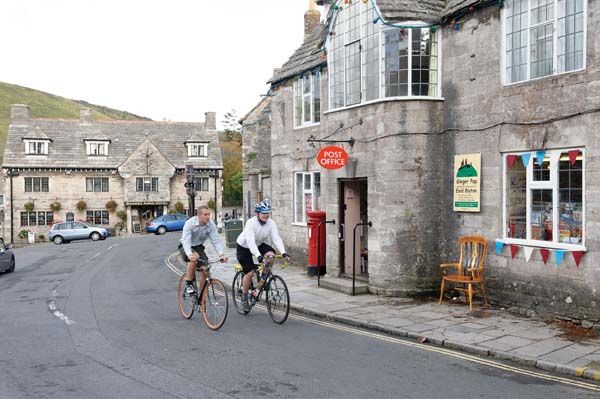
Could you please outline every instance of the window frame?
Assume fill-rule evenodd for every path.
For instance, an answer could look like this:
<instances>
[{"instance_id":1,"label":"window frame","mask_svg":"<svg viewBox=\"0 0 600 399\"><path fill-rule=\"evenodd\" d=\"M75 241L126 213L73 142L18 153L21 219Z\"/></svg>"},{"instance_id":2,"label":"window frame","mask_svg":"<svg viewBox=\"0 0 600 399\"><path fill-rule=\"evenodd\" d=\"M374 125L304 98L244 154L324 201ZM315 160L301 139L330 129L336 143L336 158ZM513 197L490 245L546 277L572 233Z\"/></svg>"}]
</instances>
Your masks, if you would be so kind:
<instances>
[{"instance_id":1,"label":"window frame","mask_svg":"<svg viewBox=\"0 0 600 399\"><path fill-rule=\"evenodd\" d=\"M185 144L187 145L188 158L207 158L208 156L208 148L209 142L189 142ZM202 150L204 151L199 151L200 148L204 149ZM203 155L200 153L204 153Z\"/></svg>"},{"instance_id":2,"label":"window frame","mask_svg":"<svg viewBox=\"0 0 600 399\"><path fill-rule=\"evenodd\" d=\"M25 148L25 155L30 155L39 156L48 155L49 148L49 144L50 140L42 139L25 139L23 140ZM36 150L33 152L30 151L30 144L36 145ZM41 143L41 152L38 151L38 147Z\"/></svg>"},{"instance_id":3,"label":"window frame","mask_svg":"<svg viewBox=\"0 0 600 399\"><path fill-rule=\"evenodd\" d=\"M108 210L100 210L94 209L96 210L86 210L86 223L93 225L99 225L105 226L110 225L110 215ZM106 219L107 223L103 223Z\"/></svg>"},{"instance_id":4,"label":"window frame","mask_svg":"<svg viewBox=\"0 0 600 399\"><path fill-rule=\"evenodd\" d=\"M293 94L292 98L293 104L292 108L293 112L293 129L297 129L321 125L320 124L322 111L322 74L320 69L317 69L296 78L293 82ZM319 120L315 121L316 90L314 89L318 86L319 92L318 100L319 104ZM304 117L306 110L304 106L305 104L305 98L308 98L310 106L310 121L305 121ZM307 76L309 76L309 83L310 87L308 93L303 93L303 79ZM300 124L297 124L298 113L296 106L296 101L300 98Z\"/></svg>"},{"instance_id":5,"label":"window frame","mask_svg":"<svg viewBox=\"0 0 600 399\"><path fill-rule=\"evenodd\" d=\"M109 154L109 145L110 141L108 140L86 140L86 152L87 156L96 157L107 157ZM102 145L104 149L105 153L103 154L99 153L93 153L92 149L93 149L94 146L98 151L100 147L100 145Z\"/></svg>"},{"instance_id":6,"label":"window frame","mask_svg":"<svg viewBox=\"0 0 600 399\"><path fill-rule=\"evenodd\" d=\"M303 226L307 225L306 207L305 194L309 193L312 194L312 203L313 207L312 211L320 209L322 188L322 179L323 174L319 171L297 171L293 173L293 221L292 225ZM303 213L302 213L304 220L302 221L297 220L297 213L298 211L296 199L298 194L296 189L297 185L297 175L303 175L302 186L302 203ZM316 188L315 181L315 175L319 173L319 192L317 208L315 209ZM311 185L310 189L306 189L305 184L305 175L311 175Z\"/></svg>"},{"instance_id":7,"label":"window frame","mask_svg":"<svg viewBox=\"0 0 600 399\"><path fill-rule=\"evenodd\" d=\"M502 222L503 229L501 241L505 244L512 244L549 249L574 250L587 251L586 242L587 237L586 226L586 156L585 147L569 147L569 148L546 150L546 154L550 157L550 181L535 181L533 177L534 151L511 152L502 154L503 165ZM571 150L578 150L582 153L582 217L581 222L582 238L580 244L563 243L558 241L559 235L559 213L560 191L559 171L560 155ZM508 155L521 155L524 154L532 154L526 169L526 239L512 238L507 236L507 176L508 170L507 159ZM532 200L531 190L551 189L553 202L552 217L553 241L547 241L531 239L531 228ZM519 158L514 162L520 162Z\"/></svg>"},{"instance_id":8,"label":"window frame","mask_svg":"<svg viewBox=\"0 0 600 399\"><path fill-rule=\"evenodd\" d=\"M86 192L108 192L110 191L110 187L109 178L107 177L86 177L85 180ZM100 180L99 181L100 190L96 190L96 180ZM89 190L89 185L90 181L91 183L92 190ZM104 184L106 181L106 190L104 190L105 185Z\"/></svg>"},{"instance_id":9,"label":"window frame","mask_svg":"<svg viewBox=\"0 0 600 399\"><path fill-rule=\"evenodd\" d=\"M197 191L203 191L207 192L210 191L210 184L209 177L195 177L194 180L194 189Z\"/></svg>"},{"instance_id":10,"label":"window frame","mask_svg":"<svg viewBox=\"0 0 600 399\"><path fill-rule=\"evenodd\" d=\"M24 179L24 193L46 193L50 192L49 177L39 177L26 176ZM27 185L28 187L27 180L30 179L30 190L27 190ZM47 190L44 190L44 182L46 182L46 186ZM38 185L37 183L38 190L35 189L37 181Z\"/></svg>"},{"instance_id":11,"label":"window frame","mask_svg":"<svg viewBox=\"0 0 600 399\"><path fill-rule=\"evenodd\" d=\"M501 58L502 62L501 81L504 86L510 86L539 80L567 74L581 72L587 70L587 44L588 22L588 0L582 0L583 6L583 29L582 34L583 38L582 49L582 68L559 72L558 63L558 27L559 23L558 10L558 0L553 0L554 9L554 16L552 20L553 27L553 53L552 57L553 61L552 70L552 74L531 78L531 37L532 23L531 0L525 0L527 3L527 27L525 31L527 36L526 57L526 79L509 82L506 75L507 57L506 51L507 47L507 27L508 7L503 7L501 14L501 32L502 36L501 45ZM544 24L537 23L536 28Z\"/></svg>"},{"instance_id":12,"label":"window frame","mask_svg":"<svg viewBox=\"0 0 600 399\"><path fill-rule=\"evenodd\" d=\"M20 211L20 226L22 227L47 226L51 226L54 222L54 211L37 211ZM44 214L44 218L45 224L39 224L40 217L39 217L42 212ZM22 224L24 220L26 220L26 224ZM32 220L35 220L35 223L31 223Z\"/></svg>"},{"instance_id":13,"label":"window frame","mask_svg":"<svg viewBox=\"0 0 600 399\"><path fill-rule=\"evenodd\" d=\"M136 181L135 185L136 189L136 192L159 192L159 178L155 176L139 176L141 177L136 177ZM141 180L141 190L139 183ZM146 188L148 184L149 189Z\"/></svg>"}]
</instances>

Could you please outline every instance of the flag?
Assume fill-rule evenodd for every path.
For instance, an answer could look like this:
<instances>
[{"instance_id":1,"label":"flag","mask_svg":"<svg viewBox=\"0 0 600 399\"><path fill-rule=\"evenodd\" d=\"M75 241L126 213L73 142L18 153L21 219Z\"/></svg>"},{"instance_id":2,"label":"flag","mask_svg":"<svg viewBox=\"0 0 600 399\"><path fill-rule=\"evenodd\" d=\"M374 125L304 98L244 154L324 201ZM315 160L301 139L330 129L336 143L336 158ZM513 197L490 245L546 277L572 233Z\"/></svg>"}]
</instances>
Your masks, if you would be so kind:
<instances>
[{"instance_id":1,"label":"flag","mask_svg":"<svg viewBox=\"0 0 600 399\"><path fill-rule=\"evenodd\" d=\"M525 255L526 262L529 262L530 259L533 251L535 249L532 247L523 247L523 248Z\"/></svg>"},{"instance_id":2,"label":"flag","mask_svg":"<svg viewBox=\"0 0 600 399\"><path fill-rule=\"evenodd\" d=\"M514 244L510 244L511 255L513 259L517 253L519 248L518 246Z\"/></svg>"},{"instance_id":3,"label":"flag","mask_svg":"<svg viewBox=\"0 0 600 399\"><path fill-rule=\"evenodd\" d=\"M525 167L527 167L531 156L531 153L523 153L525 154L521 154L521 159L524 166Z\"/></svg>"},{"instance_id":4,"label":"flag","mask_svg":"<svg viewBox=\"0 0 600 399\"><path fill-rule=\"evenodd\" d=\"M504 243L500 241L496 241L495 243L495 247L496 253L497 255L501 254L502 248L503 250Z\"/></svg>"},{"instance_id":5,"label":"flag","mask_svg":"<svg viewBox=\"0 0 600 399\"><path fill-rule=\"evenodd\" d=\"M549 252L551 252L547 249L540 249L540 251L542 258L544 262L544 264L546 264L549 256Z\"/></svg>"},{"instance_id":6,"label":"flag","mask_svg":"<svg viewBox=\"0 0 600 399\"><path fill-rule=\"evenodd\" d=\"M584 253L583 251L572 251L572 254L574 259L577 266L579 266L581 259Z\"/></svg>"},{"instance_id":7,"label":"flag","mask_svg":"<svg viewBox=\"0 0 600 399\"><path fill-rule=\"evenodd\" d=\"M514 155L510 154L512 155L507 155L507 161L509 168L512 168L515 162L517 155Z\"/></svg>"},{"instance_id":8,"label":"flag","mask_svg":"<svg viewBox=\"0 0 600 399\"><path fill-rule=\"evenodd\" d=\"M576 150L571 150L568 152L571 165L574 166L576 162L576 159L580 152L578 149Z\"/></svg>"},{"instance_id":9,"label":"flag","mask_svg":"<svg viewBox=\"0 0 600 399\"><path fill-rule=\"evenodd\" d=\"M563 250L555 250L555 254L557 265L558 266L560 265L564 257L565 251Z\"/></svg>"},{"instance_id":10,"label":"flag","mask_svg":"<svg viewBox=\"0 0 600 399\"><path fill-rule=\"evenodd\" d=\"M537 163L540 165L542 165L545 155L545 151L543 150L539 150L541 151L537 151L536 154Z\"/></svg>"}]
</instances>

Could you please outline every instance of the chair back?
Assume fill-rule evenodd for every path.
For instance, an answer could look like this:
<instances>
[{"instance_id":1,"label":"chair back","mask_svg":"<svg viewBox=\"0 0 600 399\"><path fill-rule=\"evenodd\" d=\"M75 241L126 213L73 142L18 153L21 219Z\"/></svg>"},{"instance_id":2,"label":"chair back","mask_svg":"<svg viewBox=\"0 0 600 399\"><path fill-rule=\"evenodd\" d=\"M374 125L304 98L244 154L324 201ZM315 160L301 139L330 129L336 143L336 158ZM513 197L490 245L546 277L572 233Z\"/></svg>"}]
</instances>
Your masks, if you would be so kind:
<instances>
[{"instance_id":1,"label":"chair back","mask_svg":"<svg viewBox=\"0 0 600 399\"><path fill-rule=\"evenodd\" d=\"M487 251L487 240L481 236L464 236L459 238L460 254L458 274L464 274L468 268L484 268ZM473 272L473 278L481 277L484 270Z\"/></svg>"}]
</instances>

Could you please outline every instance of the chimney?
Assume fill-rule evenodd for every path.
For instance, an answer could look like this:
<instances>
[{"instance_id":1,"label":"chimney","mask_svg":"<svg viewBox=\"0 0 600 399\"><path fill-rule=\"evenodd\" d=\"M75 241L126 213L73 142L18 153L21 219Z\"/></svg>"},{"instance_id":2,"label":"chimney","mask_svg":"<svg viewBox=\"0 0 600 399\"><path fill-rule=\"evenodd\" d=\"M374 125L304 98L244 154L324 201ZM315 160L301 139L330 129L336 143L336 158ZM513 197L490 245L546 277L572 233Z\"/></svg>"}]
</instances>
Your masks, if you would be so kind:
<instances>
[{"instance_id":1,"label":"chimney","mask_svg":"<svg viewBox=\"0 0 600 399\"><path fill-rule=\"evenodd\" d=\"M29 122L29 106L21 104L12 104L10 110L10 125L17 126L28 126Z\"/></svg>"},{"instance_id":2,"label":"chimney","mask_svg":"<svg viewBox=\"0 0 600 399\"><path fill-rule=\"evenodd\" d=\"M82 109L80 109L80 125L91 125L92 123L92 114L90 109L86 108Z\"/></svg>"},{"instance_id":3,"label":"chimney","mask_svg":"<svg viewBox=\"0 0 600 399\"><path fill-rule=\"evenodd\" d=\"M208 130L216 130L216 113L214 112L206 112L205 115L205 129Z\"/></svg>"},{"instance_id":4,"label":"chimney","mask_svg":"<svg viewBox=\"0 0 600 399\"><path fill-rule=\"evenodd\" d=\"M305 38L311 33L313 32L315 28L319 25L320 21L321 14L316 8L315 0L309 0L309 9L304 15L304 34Z\"/></svg>"}]
</instances>

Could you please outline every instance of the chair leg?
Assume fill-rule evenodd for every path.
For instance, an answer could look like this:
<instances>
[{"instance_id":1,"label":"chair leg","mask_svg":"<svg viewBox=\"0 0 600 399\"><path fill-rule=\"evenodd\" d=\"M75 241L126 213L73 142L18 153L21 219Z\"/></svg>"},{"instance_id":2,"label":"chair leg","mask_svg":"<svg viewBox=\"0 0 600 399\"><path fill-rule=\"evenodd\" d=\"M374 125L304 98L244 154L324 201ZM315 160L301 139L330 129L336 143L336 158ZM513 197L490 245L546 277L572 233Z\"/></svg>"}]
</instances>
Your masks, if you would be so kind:
<instances>
[{"instance_id":1,"label":"chair leg","mask_svg":"<svg viewBox=\"0 0 600 399\"><path fill-rule=\"evenodd\" d=\"M441 290L439 304L442 304L444 289L445 280L443 278L442 281L441 286Z\"/></svg>"},{"instance_id":2,"label":"chair leg","mask_svg":"<svg viewBox=\"0 0 600 399\"><path fill-rule=\"evenodd\" d=\"M468 284L468 291L469 301L470 311L472 311L472 299L473 293L472 284Z\"/></svg>"},{"instance_id":3,"label":"chair leg","mask_svg":"<svg viewBox=\"0 0 600 399\"><path fill-rule=\"evenodd\" d=\"M481 283L481 289L483 294L484 302L485 306L489 306L487 299L486 291L484 285L484 283Z\"/></svg>"}]
</instances>

